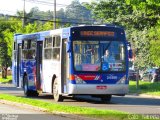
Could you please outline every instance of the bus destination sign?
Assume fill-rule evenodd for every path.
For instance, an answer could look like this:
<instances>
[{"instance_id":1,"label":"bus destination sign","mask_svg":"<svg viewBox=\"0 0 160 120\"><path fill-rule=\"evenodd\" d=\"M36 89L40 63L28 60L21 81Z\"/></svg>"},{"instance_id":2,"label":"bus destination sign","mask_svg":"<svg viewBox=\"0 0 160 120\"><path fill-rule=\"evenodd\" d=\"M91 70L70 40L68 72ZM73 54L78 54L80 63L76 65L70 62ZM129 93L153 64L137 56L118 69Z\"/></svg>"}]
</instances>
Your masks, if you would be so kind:
<instances>
[{"instance_id":1,"label":"bus destination sign","mask_svg":"<svg viewBox=\"0 0 160 120\"><path fill-rule=\"evenodd\" d=\"M88 36L93 37L107 37L105 36L114 37L115 36L115 32L109 31L80 31L80 35L84 37L90 37Z\"/></svg>"}]
</instances>

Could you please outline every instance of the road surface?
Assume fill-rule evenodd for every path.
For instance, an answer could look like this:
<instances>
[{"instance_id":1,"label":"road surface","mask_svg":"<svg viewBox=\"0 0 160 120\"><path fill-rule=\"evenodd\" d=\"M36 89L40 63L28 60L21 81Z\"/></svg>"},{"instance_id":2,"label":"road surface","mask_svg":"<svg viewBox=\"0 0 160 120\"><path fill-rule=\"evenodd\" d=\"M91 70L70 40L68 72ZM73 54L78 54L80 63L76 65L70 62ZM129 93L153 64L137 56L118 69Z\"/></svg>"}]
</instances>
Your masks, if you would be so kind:
<instances>
[{"instance_id":1,"label":"road surface","mask_svg":"<svg viewBox=\"0 0 160 120\"><path fill-rule=\"evenodd\" d=\"M95 108L99 109L112 110L118 110L135 114L156 114L160 115L160 98L143 97L139 96L131 95L127 95L123 97L119 96L113 96L111 100L111 103L107 104L104 104L100 102L100 99L92 98L88 96L79 96L75 98L74 99L69 97L63 100L65 101L58 104L71 105L78 106ZM1 85L0 83L0 93L6 93L18 96L20 96L24 97L22 89L14 87L12 86L14 85ZM54 102L52 95L41 94L40 96L33 98L34 99L39 99L45 101Z\"/></svg>"},{"instance_id":2,"label":"road surface","mask_svg":"<svg viewBox=\"0 0 160 120\"><path fill-rule=\"evenodd\" d=\"M22 107L22 108L10 105L2 104L0 102L0 120L72 120L74 119L64 117L51 114L47 114L43 112L31 110L32 109L26 109Z\"/></svg>"}]
</instances>

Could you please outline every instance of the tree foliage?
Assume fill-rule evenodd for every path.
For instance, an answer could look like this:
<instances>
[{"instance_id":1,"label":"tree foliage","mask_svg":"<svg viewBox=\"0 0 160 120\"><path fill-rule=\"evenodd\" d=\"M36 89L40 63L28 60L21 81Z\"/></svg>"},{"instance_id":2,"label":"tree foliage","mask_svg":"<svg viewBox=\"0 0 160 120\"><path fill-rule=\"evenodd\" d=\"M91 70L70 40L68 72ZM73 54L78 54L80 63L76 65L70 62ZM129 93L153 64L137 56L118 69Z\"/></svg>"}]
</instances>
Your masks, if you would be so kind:
<instances>
[{"instance_id":1,"label":"tree foliage","mask_svg":"<svg viewBox=\"0 0 160 120\"><path fill-rule=\"evenodd\" d=\"M11 26L12 23L10 23L3 20L5 19L1 19L0 22L0 63L2 71L2 77L4 78L8 77L6 76L7 72L7 67L11 65L12 48L13 32L14 31Z\"/></svg>"},{"instance_id":2,"label":"tree foliage","mask_svg":"<svg viewBox=\"0 0 160 120\"><path fill-rule=\"evenodd\" d=\"M140 68L155 66L160 66L160 64L159 53L156 51L160 51L160 48L158 47L155 48L154 46L158 46L159 44L160 39L160 35L157 34L160 29L159 24L160 26L160 15L159 17L160 9L160 1L158 0L97 0L99 1L95 1L88 5L87 6L94 14L94 18L100 21L101 24L108 23L124 26L126 30L127 35L127 39L132 43L132 47L135 54L136 54L136 58L134 62L135 65Z\"/></svg>"},{"instance_id":3,"label":"tree foliage","mask_svg":"<svg viewBox=\"0 0 160 120\"><path fill-rule=\"evenodd\" d=\"M87 23L90 24L94 21L92 21L91 11L86 8L86 7L81 4L80 4L79 0L76 0L72 1L72 3L66 7L65 15L67 18L68 22L75 24L76 23L81 23L79 24L83 23Z\"/></svg>"}]
</instances>

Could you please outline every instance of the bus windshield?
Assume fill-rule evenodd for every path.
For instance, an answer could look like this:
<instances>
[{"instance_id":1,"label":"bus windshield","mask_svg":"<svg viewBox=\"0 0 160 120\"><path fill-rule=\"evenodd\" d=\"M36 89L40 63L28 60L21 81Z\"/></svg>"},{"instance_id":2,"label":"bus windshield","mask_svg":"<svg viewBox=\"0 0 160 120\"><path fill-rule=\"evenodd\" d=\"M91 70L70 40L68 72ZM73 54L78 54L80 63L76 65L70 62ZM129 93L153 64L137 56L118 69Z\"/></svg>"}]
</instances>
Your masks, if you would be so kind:
<instances>
[{"instance_id":1,"label":"bus windshield","mask_svg":"<svg viewBox=\"0 0 160 120\"><path fill-rule=\"evenodd\" d=\"M100 40L94 41L89 40L83 41L75 40L77 41L73 41L73 49L74 67L75 71L95 71L100 72L100 71L104 72L109 71L124 71L126 70L125 63L125 47L124 42L120 41L98 41Z\"/></svg>"}]
</instances>

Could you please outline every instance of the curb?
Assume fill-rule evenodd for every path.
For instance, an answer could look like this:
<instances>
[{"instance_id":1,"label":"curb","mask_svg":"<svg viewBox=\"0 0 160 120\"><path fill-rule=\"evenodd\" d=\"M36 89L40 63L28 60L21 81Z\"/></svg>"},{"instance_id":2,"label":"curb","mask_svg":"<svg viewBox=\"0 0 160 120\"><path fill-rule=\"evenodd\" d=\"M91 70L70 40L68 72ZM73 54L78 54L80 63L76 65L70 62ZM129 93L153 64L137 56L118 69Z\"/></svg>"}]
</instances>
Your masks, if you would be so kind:
<instances>
[{"instance_id":1,"label":"curb","mask_svg":"<svg viewBox=\"0 0 160 120\"><path fill-rule=\"evenodd\" d=\"M131 94L127 94L127 95L140 96L138 97L151 98L160 99L160 96L152 95L145 94L133 93L129 93Z\"/></svg>"},{"instance_id":2,"label":"curb","mask_svg":"<svg viewBox=\"0 0 160 120\"><path fill-rule=\"evenodd\" d=\"M44 114L50 114L59 116L68 118L72 119L76 120L74 119L79 120L98 120L95 118L87 117L74 114L70 114L68 113L55 111L51 112L48 112L48 110L43 108L38 107L26 104L14 102L9 101L5 100L0 100L0 103L3 104L14 106L27 109L33 110L37 111L44 112Z\"/></svg>"},{"instance_id":3,"label":"curb","mask_svg":"<svg viewBox=\"0 0 160 120\"><path fill-rule=\"evenodd\" d=\"M5 100L0 100L0 103L9 105L14 106L21 108L23 108L37 111L43 112L47 112L47 110L42 108L37 107L30 105L21 103L13 102Z\"/></svg>"},{"instance_id":4,"label":"curb","mask_svg":"<svg viewBox=\"0 0 160 120\"><path fill-rule=\"evenodd\" d=\"M160 99L160 96L151 95L143 94L139 94L138 96L150 98L153 98Z\"/></svg>"}]
</instances>

